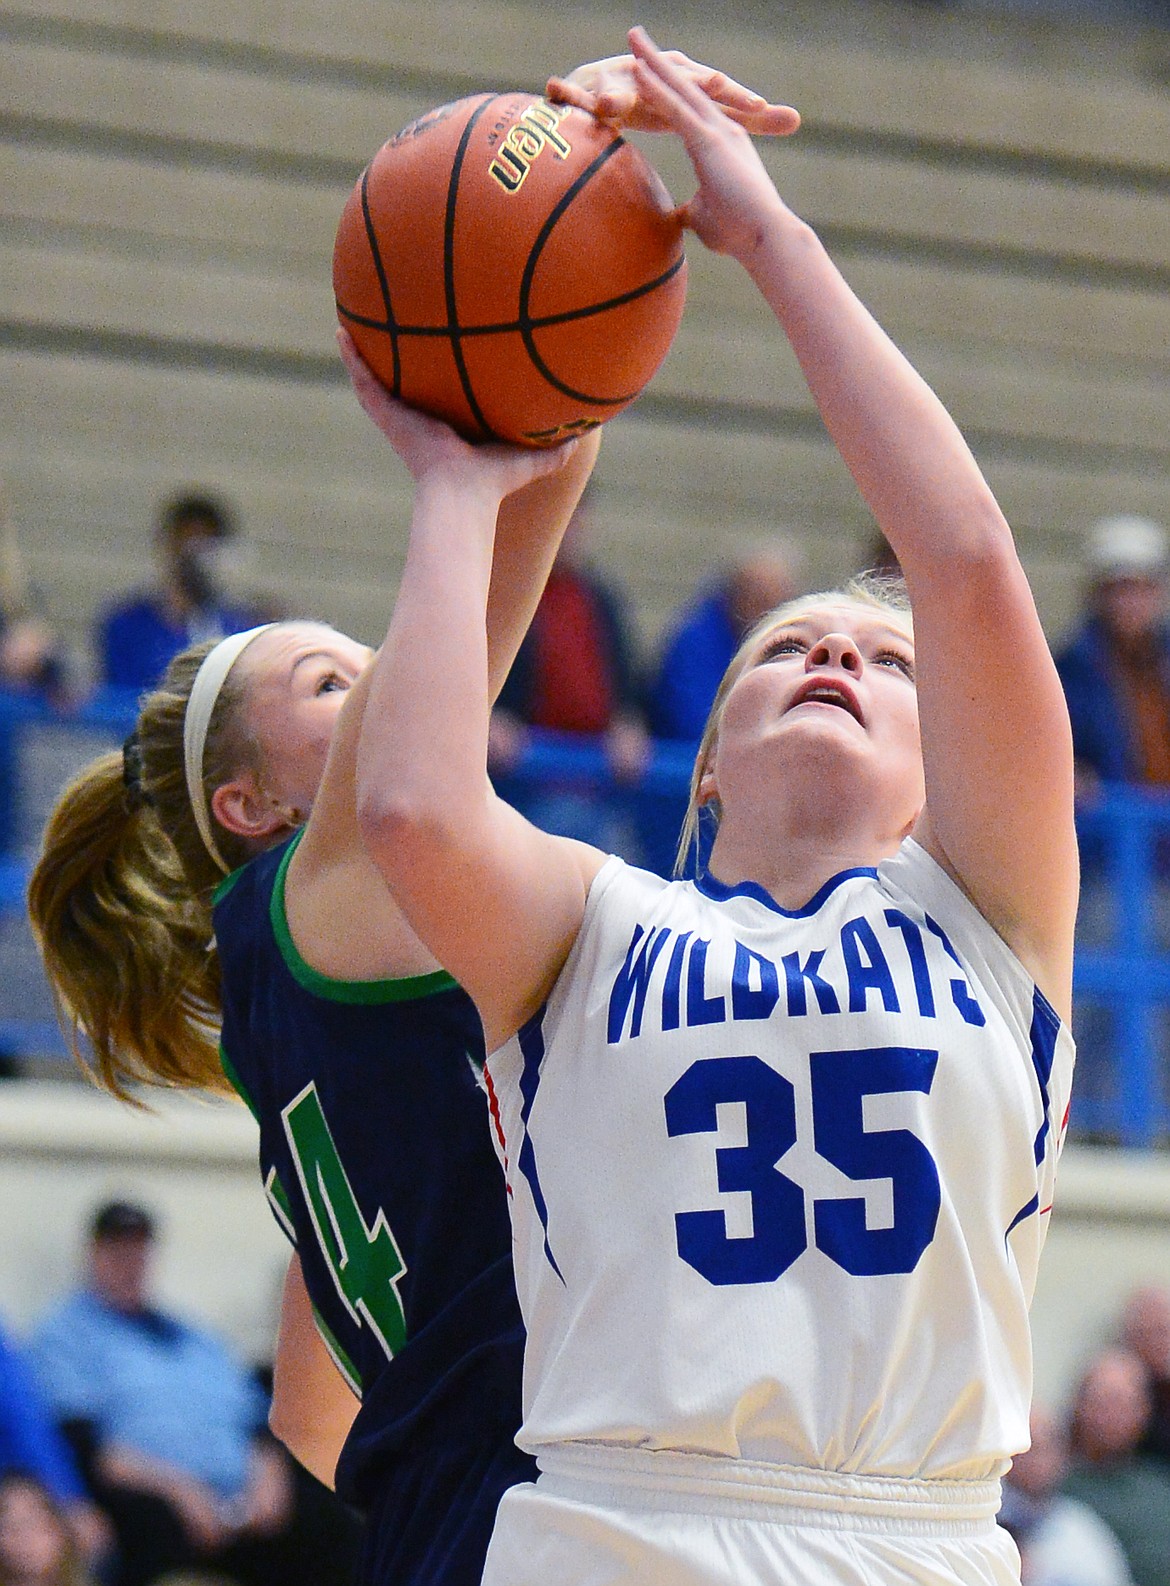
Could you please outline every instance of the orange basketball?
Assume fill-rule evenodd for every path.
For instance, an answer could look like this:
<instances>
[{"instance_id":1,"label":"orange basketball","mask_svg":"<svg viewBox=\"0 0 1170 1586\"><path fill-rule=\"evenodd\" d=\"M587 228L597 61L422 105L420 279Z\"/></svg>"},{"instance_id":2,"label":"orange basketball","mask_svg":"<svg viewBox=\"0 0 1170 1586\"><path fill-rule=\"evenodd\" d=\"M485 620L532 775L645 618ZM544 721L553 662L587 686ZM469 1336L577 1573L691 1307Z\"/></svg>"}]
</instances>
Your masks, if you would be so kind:
<instances>
[{"instance_id":1,"label":"orange basketball","mask_svg":"<svg viewBox=\"0 0 1170 1586\"><path fill-rule=\"evenodd\" d=\"M441 417L471 440L502 439L541 447L605 422L637 396L666 355L682 315L686 275L681 228L664 185L639 151L585 112L520 92L474 95L428 112L383 146L359 179L343 211L335 242L333 280L339 318L387 389L408 403Z\"/></svg>"}]
</instances>

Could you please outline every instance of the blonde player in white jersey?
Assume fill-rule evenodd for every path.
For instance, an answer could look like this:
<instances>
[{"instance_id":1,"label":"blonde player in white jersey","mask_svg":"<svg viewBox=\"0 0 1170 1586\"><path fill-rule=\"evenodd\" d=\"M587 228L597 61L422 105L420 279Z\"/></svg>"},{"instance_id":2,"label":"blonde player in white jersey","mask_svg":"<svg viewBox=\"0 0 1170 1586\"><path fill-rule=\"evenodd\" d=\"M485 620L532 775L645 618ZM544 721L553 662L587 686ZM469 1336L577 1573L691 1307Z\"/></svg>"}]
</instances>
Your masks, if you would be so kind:
<instances>
[{"instance_id":1,"label":"blonde player in white jersey","mask_svg":"<svg viewBox=\"0 0 1170 1586\"><path fill-rule=\"evenodd\" d=\"M700 181L685 218L704 243L745 266L786 332L830 433L903 566L915 614L854 592L801 600L762 622L729 669L696 767L695 798L719 818L705 878L668 883L578 843L541 834L495 797L486 776L488 705L484 619L501 465L434 422L381 401L366 403L417 480L409 559L364 718L359 795L364 834L418 934L475 998L486 1026L492 1101L512 1201L519 1294L529 1333L521 1443L539 1459L541 1479L504 1497L487 1561L486 1586L745 1586L1018 1581L1015 1546L995 1522L1000 1474L1027 1439L1030 1363L1027 1313L1050 1203L1073 1063L1067 1026L1077 882L1070 733L1061 691L1007 525L953 421L850 291L812 232L780 200L750 142L636 29L629 59L564 92L589 98L622 78L687 148Z\"/></svg>"}]
</instances>

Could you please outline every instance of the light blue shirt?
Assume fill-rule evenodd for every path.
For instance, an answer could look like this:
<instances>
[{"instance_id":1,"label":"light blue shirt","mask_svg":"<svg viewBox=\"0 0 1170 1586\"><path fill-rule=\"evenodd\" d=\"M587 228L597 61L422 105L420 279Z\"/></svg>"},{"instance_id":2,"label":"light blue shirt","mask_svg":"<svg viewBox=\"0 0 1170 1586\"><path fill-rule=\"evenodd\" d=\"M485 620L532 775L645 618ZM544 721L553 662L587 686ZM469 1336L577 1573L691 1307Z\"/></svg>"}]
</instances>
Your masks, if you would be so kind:
<instances>
[{"instance_id":1,"label":"light blue shirt","mask_svg":"<svg viewBox=\"0 0 1170 1586\"><path fill-rule=\"evenodd\" d=\"M156 1311L132 1316L117 1311L92 1294L79 1291L51 1313L29 1343L28 1358L57 1420L83 1419L93 1423L100 1442L119 1441L146 1456L166 1461L208 1484L226 1501L238 1496L246 1486L250 1447L268 1412L262 1388L215 1337Z\"/></svg>"}]
</instances>

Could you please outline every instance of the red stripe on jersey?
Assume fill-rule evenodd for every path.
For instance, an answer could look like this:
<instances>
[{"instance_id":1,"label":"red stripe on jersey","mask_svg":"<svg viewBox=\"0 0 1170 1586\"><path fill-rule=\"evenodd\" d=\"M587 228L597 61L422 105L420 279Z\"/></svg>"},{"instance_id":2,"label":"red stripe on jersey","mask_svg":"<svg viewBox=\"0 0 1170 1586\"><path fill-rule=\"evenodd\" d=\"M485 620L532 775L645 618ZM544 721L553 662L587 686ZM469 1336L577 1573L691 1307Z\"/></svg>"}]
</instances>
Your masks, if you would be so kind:
<instances>
[{"instance_id":1,"label":"red stripe on jersey","mask_svg":"<svg viewBox=\"0 0 1170 1586\"><path fill-rule=\"evenodd\" d=\"M508 1196L512 1195L508 1150L501 1120L498 1098L486 1063L482 1071L489 1100L489 1112L504 1161L505 1183Z\"/></svg>"}]
</instances>

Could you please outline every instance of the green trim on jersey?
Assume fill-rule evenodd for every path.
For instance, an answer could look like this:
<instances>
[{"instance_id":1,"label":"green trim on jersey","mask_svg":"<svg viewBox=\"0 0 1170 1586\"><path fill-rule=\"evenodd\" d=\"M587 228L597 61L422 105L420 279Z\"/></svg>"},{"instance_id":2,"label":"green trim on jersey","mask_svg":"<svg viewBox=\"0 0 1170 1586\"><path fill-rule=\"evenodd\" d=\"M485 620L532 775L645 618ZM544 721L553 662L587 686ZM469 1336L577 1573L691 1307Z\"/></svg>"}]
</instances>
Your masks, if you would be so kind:
<instances>
[{"instance_id":1,"label":"green trim on jersey","mask_svg":"<svg viewBox=\"0 0 1170 1586\"><path fill-rule=\"evenodd\" d=\"M289 972L303 989L324 999L351 1004L381 1004L415 1000L456 988L457 982L444 970L416 976L386 979L356 980L335 979L316 970L304 960L294 942L288 925L285 903L285 884L288 865L303 834L303 827L290 842L277 872L271 896L270 919L276 942Z\"/></svg>"},{"instance_id":2,"label":"green trim on jersey","mask_svg":"<svg viewBox=\"0 0 1170 1586\"><path fill-rule=\"evenodd\" d=\"M220 1065L229 1081L256 1121L260 1122L259 1113L252 1099L227 1054L221 1040L218 1049Z\"/></svg>"},{"instance_id":3,"label":"green trim on jersey","mask_svg":"<svg viewBox=\"0 0 1170 1586\"><path fill-rule=\"evenodd\" d=\"M247 860L244 864L239 866L223 878L215 888L212 895L212 904L213 908L221 902L233 888L246 867Z\"/></svg>"},{"instance_id":4,"label":"green trim on jersey","mask_svg":"<svg viewBox=\"0 0 1170 1586\"><path fill-rule=\"evenodd\" d=\"M323 1344L334 1364L350 1389L360 1401L362 1394L361 1379L355 1367L316 1307L312 1305L312 1313L317 1330Z\"/></svg>"},{"instance_id":5,"label":"green trim on jersey","mask_svg":"<svg viewBox=\"0 0 1170 1586\"><path fill-rule=\"evenodd\" d=\"M291 1204L274 1166L269 1171L264 1183L265 1194L280 1226L295 1249L298 1245L295 1227L292 1220L292 1211Z\"/></svg>"}]
</instances>

